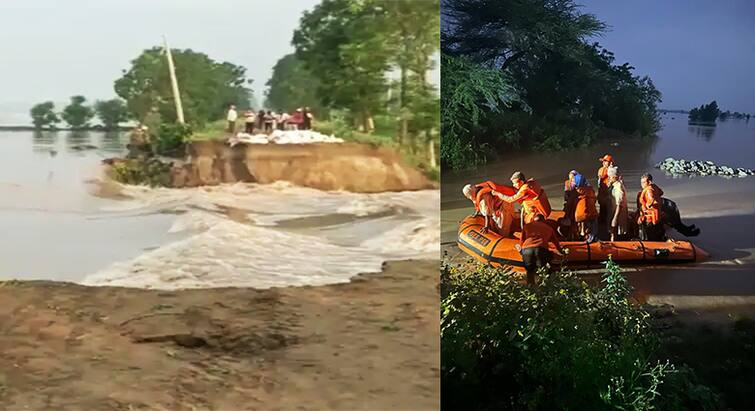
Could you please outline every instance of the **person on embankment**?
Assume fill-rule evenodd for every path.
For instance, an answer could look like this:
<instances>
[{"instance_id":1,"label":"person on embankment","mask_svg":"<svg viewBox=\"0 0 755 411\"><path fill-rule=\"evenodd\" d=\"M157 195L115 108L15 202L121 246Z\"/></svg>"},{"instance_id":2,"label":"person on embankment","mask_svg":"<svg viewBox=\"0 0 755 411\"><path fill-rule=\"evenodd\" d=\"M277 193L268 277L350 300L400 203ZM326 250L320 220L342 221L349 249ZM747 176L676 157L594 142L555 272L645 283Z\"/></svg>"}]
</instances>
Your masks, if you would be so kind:
<instances>
[{"instance_id":1,"label":"person on embankment","mask_svg":"<svg viewBox=\"0 0 755 411\"><path fill-rule=\"evenodd\" d=\"M254 113L253 109L251 109L246 111L244 115L245 119L245 133L250 134L254 134L256 119L255 113Z\"/></svg>"},{"instance_id":2,"label":"person on embankment","mask_svg":"<svg viewBox=\"0 0 755 411\"><path fill-rule=\"evenodd\" d=\"M514 215L514 210L512 205L501 200L492 194L494 190L514 194L514 188L496 184L491 181L487 181L475 185L467 184L462 190L465 197L474 203L475 211L473 216L480 215L485 216L485 223L482 230L484 234L490 227L490 220L493 219L493 231L504 237L508 237L512 232L512 226Z\"/></svg>"},{"instance_id":3,"label":"person on embankment","mask_svg":"<svg viewBox=\"0 0 755 411\"><path fill-rule=\"evenodd\" d=\"M543 215L538 213L533 217L532 221L524 225L520 241L515 247L521 253L523 262L527 275L527 282L530 286L535 284L535 277L539 269L548 266L552 260L552 254L548 247L549 243L553 243L562 255L565 253L560 244L556 234L552 227L546 223Z\"/></svg>"},{"instance_id":4,"label":"person on embankment","mask_svg":"<svg viewBox=\"0 0 755 411\"><path fill-rule=\"evenodd\" d=\"M607 154L597 160L602 161L602 165L598 170L598 189L597 198L599 207L598 224L598 232L595 234L602 240L608 240L610 223L611 194L608 186L609 184L608 169L615 164L612 155Z\"/></svg>"},{"instance_id":5,"label":"person on embankment","mask_svg":"<svg viewBox=\"0 0 755 411\"><path fill-rule=\"evenodd\" d=\"M512 185L518 190L513 196L507 195L496 190L492 193L502 200L509 203L519 202L521 205L521 227L530 222L538 213L547 218L551 212L551 207L545 192L538 182L534 179L527 180L524 174L520 171L516 171L511 178Z\"/></svg>"},{"instance_id":6,"label":"person on embankment","mask_svg":"<svg viewBox=\"0 0 755 411\"><path fill-rule=\"evenodd\" d=\"M227 130L230 134L234 134L235 130L236 123L238 115L235 105L230 105L230 106L227 112Z\"/></svg>"}]
</instances>

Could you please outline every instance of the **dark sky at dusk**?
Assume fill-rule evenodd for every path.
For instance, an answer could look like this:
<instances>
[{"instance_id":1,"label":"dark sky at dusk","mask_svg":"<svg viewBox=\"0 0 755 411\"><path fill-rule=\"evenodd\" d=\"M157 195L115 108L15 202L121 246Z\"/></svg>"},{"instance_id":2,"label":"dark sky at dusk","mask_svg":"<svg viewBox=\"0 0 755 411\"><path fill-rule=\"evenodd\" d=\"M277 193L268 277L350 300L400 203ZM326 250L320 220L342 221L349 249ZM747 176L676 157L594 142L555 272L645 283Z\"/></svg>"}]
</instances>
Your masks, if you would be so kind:
<instances>
[{"instance_id":1,"label":"dark sky at dusk","mask_svg":"<svg viewBox=\"0 0 755 411\"><path fill-rule=\"evenodd\" d=\"M723 110L755 113L755 0L704 1L700 0L643 0L625 1L581 0L584 12L592 13L610 26L610 30L597 40L604 46L615 53L618 65L627 61L636 68L636 73L650 76L663 95L663 101L659 107L670 109L687 109L715 99Z\"/></svg>"}]
</instances>

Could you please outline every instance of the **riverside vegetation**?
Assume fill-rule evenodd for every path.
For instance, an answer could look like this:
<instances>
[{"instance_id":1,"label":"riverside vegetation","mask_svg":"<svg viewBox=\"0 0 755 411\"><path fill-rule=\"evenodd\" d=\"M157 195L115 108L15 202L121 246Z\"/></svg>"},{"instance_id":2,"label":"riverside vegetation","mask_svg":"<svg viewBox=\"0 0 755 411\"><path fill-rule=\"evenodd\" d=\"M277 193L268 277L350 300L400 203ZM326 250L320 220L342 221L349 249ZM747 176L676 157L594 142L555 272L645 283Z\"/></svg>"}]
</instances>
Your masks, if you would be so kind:
<instances>
[{"instance_id":1,"label":"riverside vegetation","mask_svg":"<svg viewBox=\"0 0 755 411\"><path fill-rule=\"evenodd\" d=\"M591 286L567 271L542 275L539 287L530 287L520 283L508 271L480 265L458 268L444 264L441 268L441 329L442 403L453 409L527 409L662 410L685 409L714 410L747 407L747 386L752 377L740 377L753 368L745 358L751 357L755 331L751 321L741 321L734 325L735 337L688 335L680 345L679 327L672 331L658 321L665 321L657 308L637 305L631 298L632 290L614 262L608 260L601 286ZM689 346L698 340L707 347L714 341L727 346L735 354L729 357L730 370L695 355L700 350Z\"/></svg>"},{"instance_id":2,"label":"riverside vegetation","mask_svg":"<svg viewBox=\"0 0 755 411\"><path fill-rule=\"evenodd\" d=\"M441 155L442 164L454 168L475 167L504 150L517 149L558 150L588 145L605 136L651 136L660 128L657 104L662 97L650 78L635 75L629 63L618 64L612 52L587 40L605 31L607 26L593 15L581 12L577 4L570 0L547 2L536 0L452 0L445 3L442 12L445 21L442 36L442 126L444 131Z\"/></svg>"},{"instance_id":3,"label":"riverside vegetation","mask_svg":"<svg viewBox=\"0 0 755 411\"><path fill-rule=\"evenodd\" d=\"M292 39L296 53L283 56L274 67L272 77L267 83L265 107L279 111L290 111L306 105L315 115L314 130L350 141L390 147L402 153L407 161L437 181L439 170L436 154L440 151L439 118L439 96L435 87L428 81L427 74L436 64L432 57L438 50L440 31L439 0L416 1L400 0L387 3L376 0L327 0L304 13ZM85 127L96 111L104 124L117 124L125 119L135 120L147 125L155 154L179 153L185 144L194 140L224 138L225 112L231 103L243 110L255 108L251 79L246 78L246 69L233 63L215 61L206 54L188 49L172 49L187 125L178 127L168 68L161 46L143 51L113 84L118 100L97 103L93 109L86 105L83 97L77 96L69 111L76 115L65 118L72 126ZM50 101L32 108L33 122L39 127L53 127L61 120ZM123 175L137 176L142 173L129 171ZM395 81L385 73L397 73ZM129 168L140 167L135 159Z\"/></svg>"}]
</instances>

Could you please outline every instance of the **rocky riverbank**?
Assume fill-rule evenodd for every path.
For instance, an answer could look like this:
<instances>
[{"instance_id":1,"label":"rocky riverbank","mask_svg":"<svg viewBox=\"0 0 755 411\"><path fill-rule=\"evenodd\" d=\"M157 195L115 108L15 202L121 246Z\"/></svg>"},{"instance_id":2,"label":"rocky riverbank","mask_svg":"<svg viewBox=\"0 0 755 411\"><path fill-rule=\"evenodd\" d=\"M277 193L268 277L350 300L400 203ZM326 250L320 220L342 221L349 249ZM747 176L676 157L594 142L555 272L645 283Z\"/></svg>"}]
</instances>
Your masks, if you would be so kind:
<instances>
[{"instance_id":1,"label":"rocky riverbank","mask_svg":"<svg viewBox=\"0 0 755 411\"><path fill-rule=\"evenodd\" d=\"M654 166L673 176L684 175L702 175L700 176L717 175L727 178L738 177L742 178L745 177L755 175L755 170L746 168L735 168L723 165L718 165L711 161L701 161L680 159L676 159L669 157Z\"/></svg>"}]
</instances>

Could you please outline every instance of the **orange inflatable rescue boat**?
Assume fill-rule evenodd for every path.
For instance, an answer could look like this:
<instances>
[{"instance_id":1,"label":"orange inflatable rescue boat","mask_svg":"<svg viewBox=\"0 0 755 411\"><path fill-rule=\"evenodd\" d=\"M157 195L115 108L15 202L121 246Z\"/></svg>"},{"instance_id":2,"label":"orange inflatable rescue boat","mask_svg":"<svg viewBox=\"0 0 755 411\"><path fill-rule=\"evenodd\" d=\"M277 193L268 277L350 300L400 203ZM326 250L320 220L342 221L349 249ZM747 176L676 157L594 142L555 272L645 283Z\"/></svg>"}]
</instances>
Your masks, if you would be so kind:
<instances>
[{"instance_id":1,"label":"orange inflatable rescue boat","mask_svg":"<svg viewBox=\"0 0 755 411\"><path fill-rule=\"evenodd\" d=\"M576 268L584 268L599 266L611 256L614 261L629 265L649 265L697 262L705 261L709 256L706 252L688 241L669 240L665 241L650 241L631 240L627 241L600 241L589 244L585 241L561 241L562 247L567 248L568 252L566 256L559 255L554 247L550 245L553 256L552 264L559 265L564 258L566 266ZM460 249L479 261L497 267L507 267L520 272L524 271L521 255L514 246L520 242L519 238L504 238L490 230L485 233L480 232L484 225L484 217L467 216L459 225L457 242ZM549 219L555 219L563 213L554 210Z\"/></svg>"}]
</instances>

